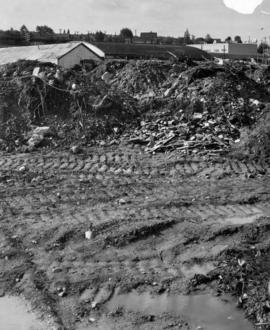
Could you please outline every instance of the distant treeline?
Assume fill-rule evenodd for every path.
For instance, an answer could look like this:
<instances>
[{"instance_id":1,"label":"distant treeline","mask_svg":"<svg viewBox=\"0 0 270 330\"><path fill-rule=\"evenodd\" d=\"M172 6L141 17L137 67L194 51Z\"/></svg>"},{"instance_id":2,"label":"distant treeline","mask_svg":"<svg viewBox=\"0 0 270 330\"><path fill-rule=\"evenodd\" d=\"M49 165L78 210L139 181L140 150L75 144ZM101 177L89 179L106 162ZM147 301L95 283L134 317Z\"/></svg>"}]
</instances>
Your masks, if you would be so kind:
<instances>
[{"instance_id":1,"label":"distant treeline","mask_svg":"<svg viewBox=\"0 0 270 330\"><path fill-rule=\"evenodd\" d=\"M42 35L41 33L35 32L30 32L26 35L21 33L20 31L13 30L5 31L1 31L0 29L0 44L14 46L18 45L19 46L32 44L47 43L52 43L67 42L73 40L80 40L85 39L80 36L81 35L61 34L52 34Z\"/></svg>"},{"instance_id":2,"label":"distant treeline","mask_svg":"<svg viewBox=\"0 0 270 330\"><path fill-rule=\"evenodd\" d=\"M18 31L11 30L7 31L1 31L0 29L0 43L6 45L24 45L25 43L25 41L22 36L20 32Z\"/></svg>"},{"instance_id":3,"label":"distant treeline","mask_svg":"<svg viewBox=\"0 0 270 330\"><path fill-rule=\"evenodd\" d=\"M45 25L41 26L37 26L35 31L29 31L25 25L23 25L20 30L16 30L12 28L8 30L4 31L5 30L0 30L0 45L11 46L31 45L36 44L58 43L62 42L66 42L74 40L84 40L89 42L93 39L89 33L85 35L77 33L71 34L69 29L65 30L61 30L60 33L55 33L53 29Z\"/></svg>"},{"instance_id":4,"label":"distant treeline","mask_svg":"<svg viewBox=\"0 0 270 330\"><path fill-rule=\"evenodd\" d=\"M79 32L71 33L69 29L62 29L57 33L50 27L45 25L37 26L35 31L29 31L27 27L24 24L19 30L11 29L6 31L0 30L0 47L7 46L44 44L53 43L57 43L73 41L84 41L94 43L98 42L113 43L147 44L172 45L182 45L210 43L218 43L222 42L221 39L213 38L208 33L204 38L202 37L197 38L189 33L188 28L182 37L158 36L157 32L144 32L139 36L134 36L132 30L128 28L122 28L119 34L112 35L101 31L97 31L93 33L80 34ZM229 42L242 43L241 36L235 36L235 38L227 37L224 42Z\"/></svg>"}]
</instances>

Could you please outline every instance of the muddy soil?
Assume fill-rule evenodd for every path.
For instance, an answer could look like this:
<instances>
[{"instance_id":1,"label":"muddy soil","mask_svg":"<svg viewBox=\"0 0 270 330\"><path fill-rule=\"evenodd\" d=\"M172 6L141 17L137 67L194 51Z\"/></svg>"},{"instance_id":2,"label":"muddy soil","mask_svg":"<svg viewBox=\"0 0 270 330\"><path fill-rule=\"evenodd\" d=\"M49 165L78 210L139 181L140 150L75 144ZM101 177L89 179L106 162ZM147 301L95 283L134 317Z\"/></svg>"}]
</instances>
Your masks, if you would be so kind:
<instances>
[{"instance_id":1,"label":"muddy soil","mask_svg":"<svg viewBox=\"0 0 270 330\"><path fill-rule=\"evenodd\" d=\"M270 229L270 168L250 162L235 161L228 158L185 158L176 152L156 155L145 154L140 147L121 145L116 147L98 147L86 149L82 154L76 155L62 151L37 151L30 154L2 154L0 160L0 247L0 293L4 298L10 295L20 295L30 302L33 309L53 324L47 329L64 329L73 330L98 329L253 329L252 324L260 324L260 329L268 329L270 304L268 300ZM229 300L224 303L225 295L229 295ZM208 306L208 314L202 301Z\"/></svg>"}]
</instances>

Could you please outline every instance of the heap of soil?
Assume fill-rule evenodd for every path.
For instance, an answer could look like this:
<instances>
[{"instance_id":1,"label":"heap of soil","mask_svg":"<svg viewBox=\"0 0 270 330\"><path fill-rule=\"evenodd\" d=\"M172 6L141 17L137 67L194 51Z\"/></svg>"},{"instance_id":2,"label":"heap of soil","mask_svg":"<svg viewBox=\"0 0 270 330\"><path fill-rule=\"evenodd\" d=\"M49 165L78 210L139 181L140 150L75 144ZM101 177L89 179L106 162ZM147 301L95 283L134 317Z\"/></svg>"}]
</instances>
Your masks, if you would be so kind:
<instances>
[{"instance_id":1,"label":"heap of soil","mask_svg":"<svg viewBox=\"0 0 270 330\"><path fill-rule=\"evenodd\" d=\"M197 62L189 66L185 63L172 63L168 61L121 61L111 60L91 68L76 67L72 70L63 70L58 78L59 71L55 65L24 61L2 67L0 71L1 87L1 107L0 111L1 129L1 149L9 151L18 150L26 144L28 132L32 130L32 126L50 125L56 133L51 147L67 146L73 143L92 144L97 140L105 140L107 144L113 141L127 140L138 141L150 151L164 151L168 149L178 149L190 153L206 152L210 149L214 152L228 151L235 149L244 156L248 148L238 147L243 129L247 129L254 133L248 135L255 136L259 130L257 122L263 114L267 113L269 96L266 79L254 79L250 65L243 62L231 62L221 66L211 62ZM269 155L269 147L264 148L262 153L253 148L252 157L267 160ZM267 128L264 127L260 143L267 144ZM34 78L32 74L35 67L39 67L40 76ZM264 70L263 77L267 76L268 71ZM247 147L251 142L243 145Z\"/></svg>"}]
</instances>

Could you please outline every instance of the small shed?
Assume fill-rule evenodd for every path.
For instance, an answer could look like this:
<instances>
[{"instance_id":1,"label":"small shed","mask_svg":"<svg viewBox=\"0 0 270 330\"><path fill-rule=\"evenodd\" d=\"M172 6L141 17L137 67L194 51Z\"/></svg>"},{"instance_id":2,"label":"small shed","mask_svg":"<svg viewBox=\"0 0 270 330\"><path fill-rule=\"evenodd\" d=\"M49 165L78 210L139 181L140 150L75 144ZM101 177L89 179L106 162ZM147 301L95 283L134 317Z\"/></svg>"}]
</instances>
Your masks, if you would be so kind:
<instances>
[{"instance_id":1,"label":"small shed","mask_svg":"<svg viewBox=\"0 0 270 330\"><path fill-rule=\"evenodd\" d=\"M19 60L30 60L42 62L50 62L54 64L58 65L64 68L71 68L76 65L88 60L101 61L105 59L105 53L97 47L89 43L83 42L69 42L71 43L54 44L42 45L28 46L16 47L0 48L0 65L17 62Z\"/></svg>"}]
</instances>

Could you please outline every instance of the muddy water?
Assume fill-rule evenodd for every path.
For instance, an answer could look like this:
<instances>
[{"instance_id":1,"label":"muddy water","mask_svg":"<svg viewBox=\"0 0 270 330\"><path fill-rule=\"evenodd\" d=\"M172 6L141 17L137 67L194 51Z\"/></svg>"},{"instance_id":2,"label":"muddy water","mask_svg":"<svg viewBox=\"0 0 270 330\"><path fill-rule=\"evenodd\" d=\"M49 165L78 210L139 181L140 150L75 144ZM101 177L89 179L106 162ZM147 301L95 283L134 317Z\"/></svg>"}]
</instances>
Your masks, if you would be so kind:
<instances>
[{"instance_id":1,"label":"muddy water","mask_svg":"<svg viewBox=\"0 0 270 330\"><path fill-rule=\"evenodd\" d=\"M165 294L160 296L151 296L148 292L140 295L134 291L128 294L122 295L115 294L112 300L108 304L108 308L110 311L114 311L119 307L123 307L127 310L137 312L141 312L146 314L159 315L163 313L168 313L181 316L189 322L194 329L201 327L206 330L251 330L255 328L245 319L243 313L235 307L235 303L228 297L222 300L209 294L202 295L186 296L185 295L169 296Z\"/></svg>"},{"instance_id":2,"label":"muddy water","mask_svg":"<svg viewBox=\"0 0 270 330\"><path fill-rule=\"evenodd\" d=\"M24 301L16 297L2 297L0 300L0 330L47 330L51 328L47 326L49 325L42 324L34 314L29 312L27 307L24 302Z\"/></svg>"}]
</instances>

